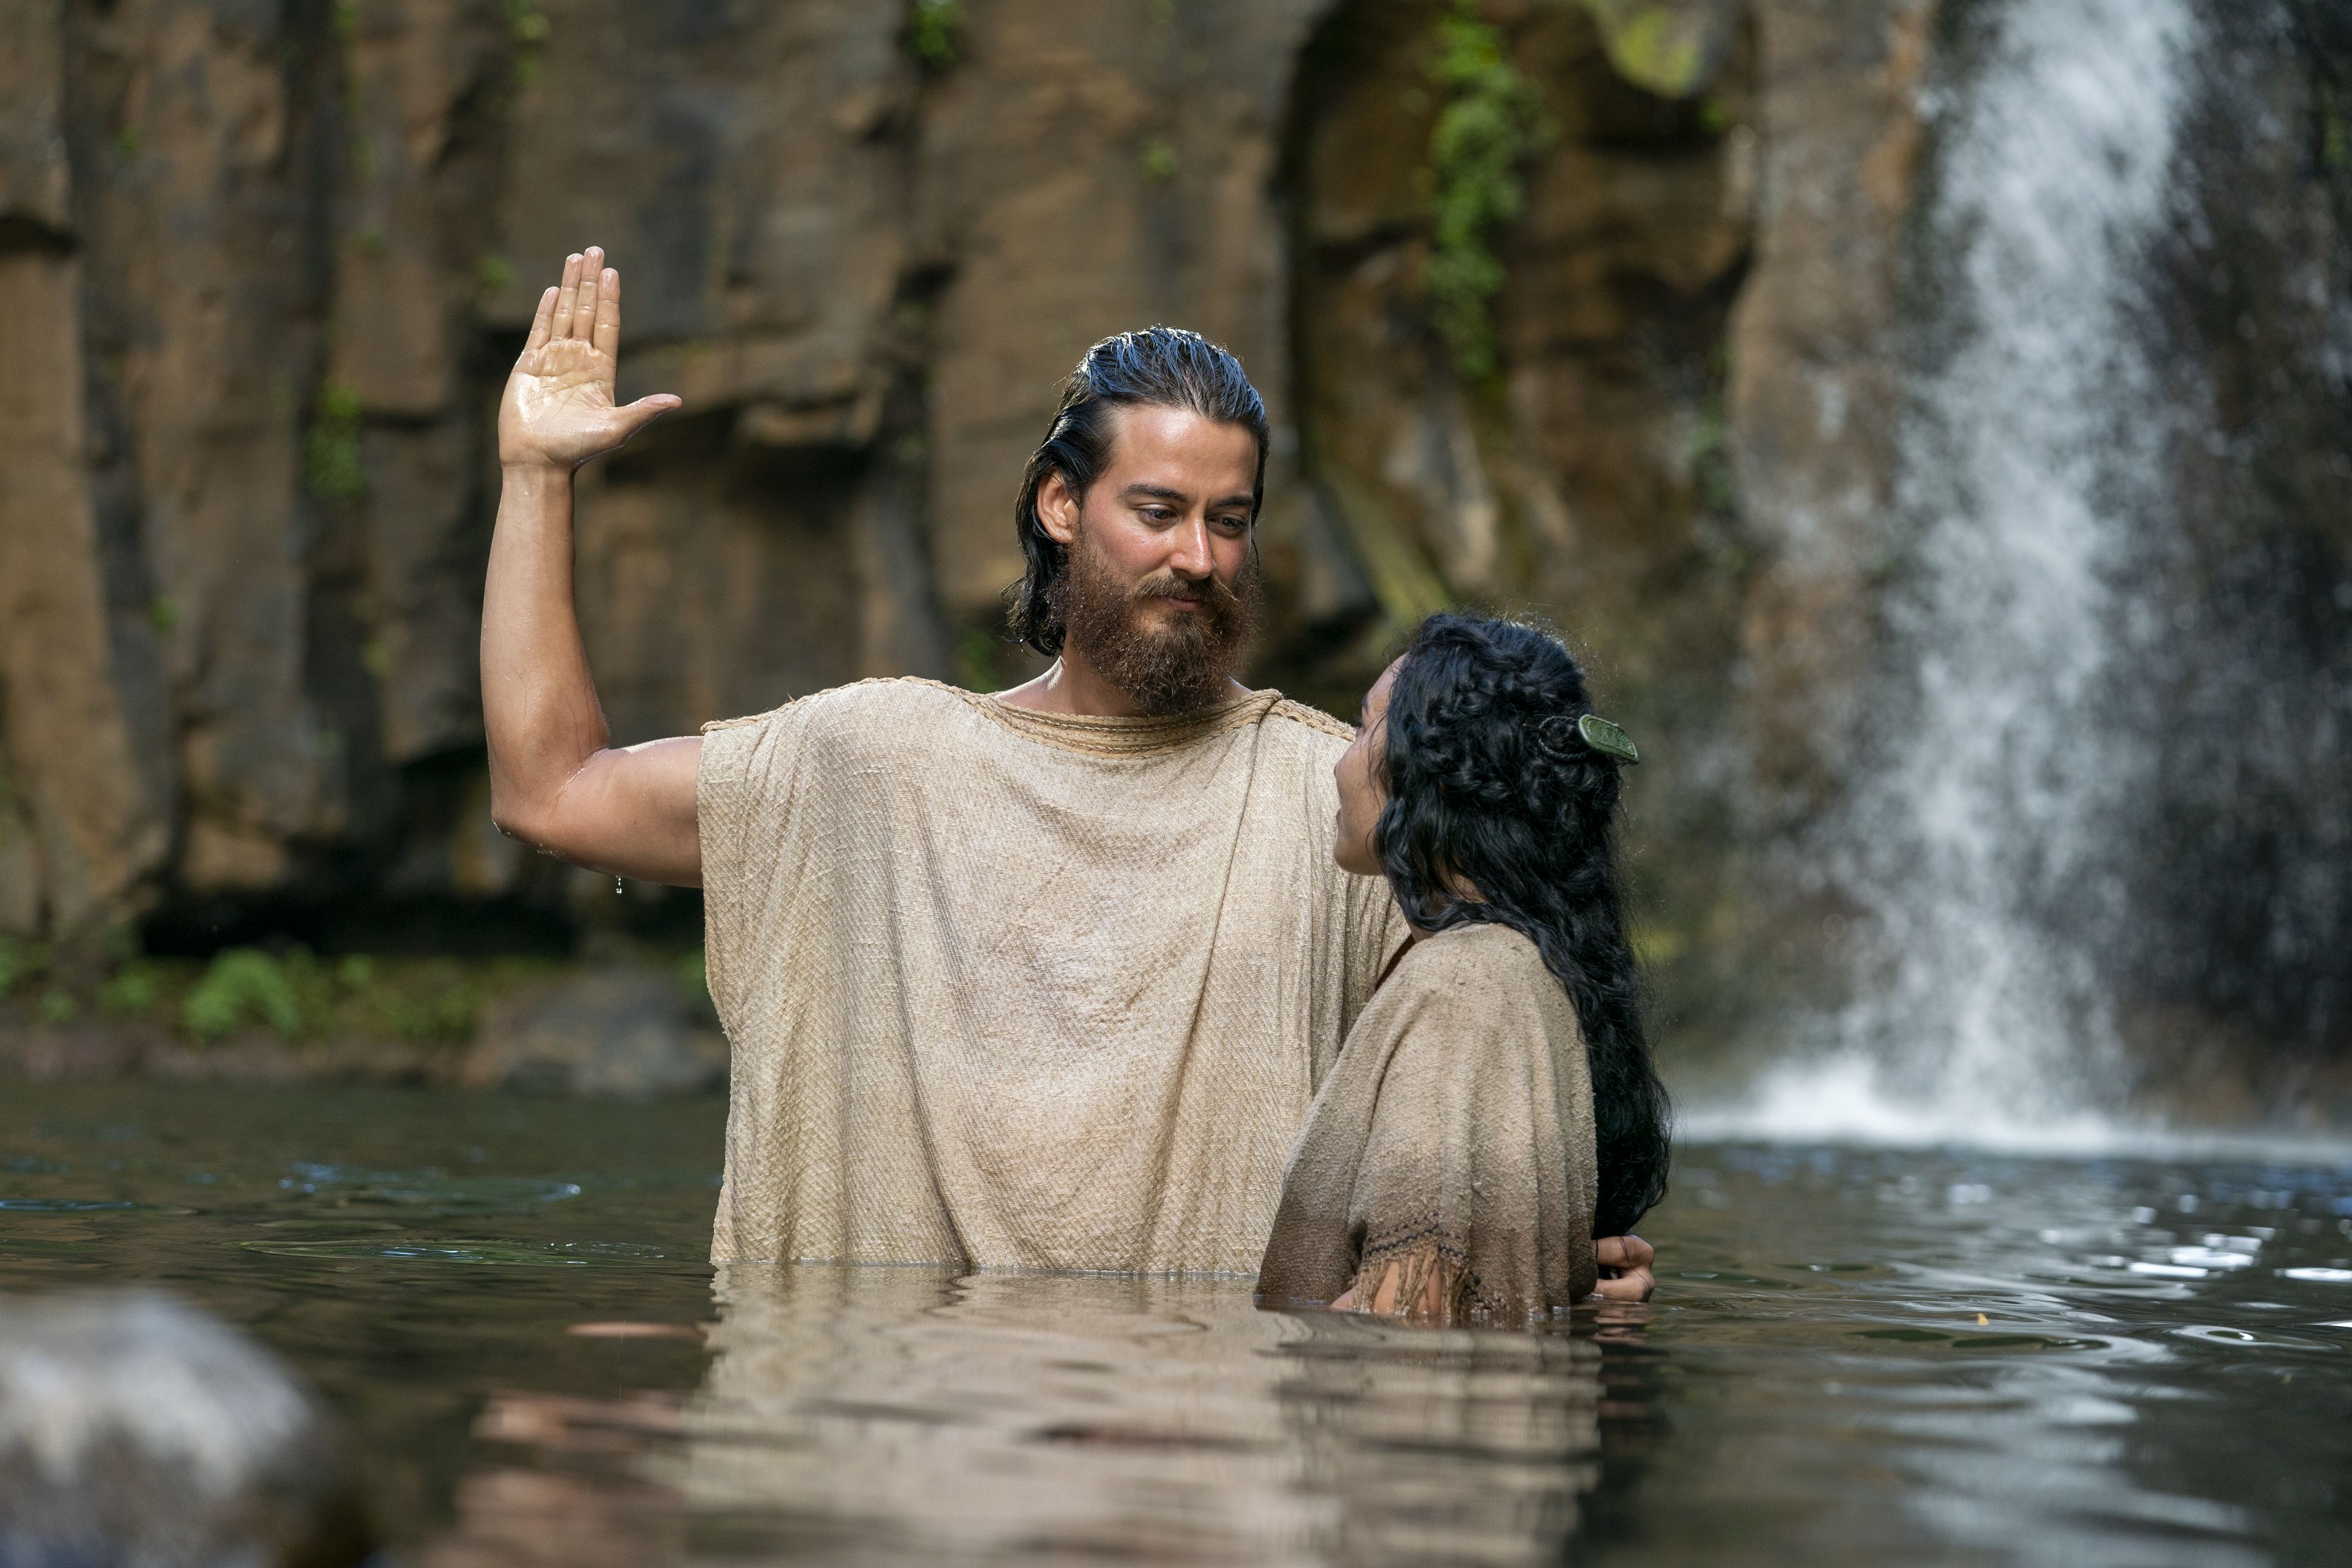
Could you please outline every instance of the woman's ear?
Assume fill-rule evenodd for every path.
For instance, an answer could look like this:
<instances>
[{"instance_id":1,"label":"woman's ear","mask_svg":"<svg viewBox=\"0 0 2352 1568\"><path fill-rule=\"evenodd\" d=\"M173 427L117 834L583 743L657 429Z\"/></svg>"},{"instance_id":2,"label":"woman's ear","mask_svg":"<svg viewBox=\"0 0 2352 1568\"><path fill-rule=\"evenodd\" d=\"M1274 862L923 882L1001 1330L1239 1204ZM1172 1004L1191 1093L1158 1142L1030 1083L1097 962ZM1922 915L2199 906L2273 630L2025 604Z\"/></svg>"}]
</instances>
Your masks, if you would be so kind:
<instances>
[{"instance_id":1,"label":"woman's ear","mask_svg":"<svg viewBox=\"0 0 2352 1568\"><path fill-rule=\"evenodd\" d=\"M1038 489L1036 504L1040 524L1050 538L1066 548L1075 542L1078 530L1078 508L1077 500L1058 469L1048 474Z\"/></svg>"}]
</instances>

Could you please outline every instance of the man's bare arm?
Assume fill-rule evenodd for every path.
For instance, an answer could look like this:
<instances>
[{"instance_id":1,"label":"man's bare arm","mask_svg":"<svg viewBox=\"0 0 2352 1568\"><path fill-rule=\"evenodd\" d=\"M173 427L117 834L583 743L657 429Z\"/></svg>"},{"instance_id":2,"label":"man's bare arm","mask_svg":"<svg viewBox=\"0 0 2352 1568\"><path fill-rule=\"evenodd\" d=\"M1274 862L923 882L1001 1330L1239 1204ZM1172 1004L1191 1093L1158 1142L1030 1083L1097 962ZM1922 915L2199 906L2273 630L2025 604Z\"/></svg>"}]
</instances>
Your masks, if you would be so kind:
<instances>
[{"instance_id":1,"label":"man's bare arm","mask_svg":"<svg viewBox=\"0 0 2352 1568\"><path fill-rule=\"evenodd\" d=\"M684 737L613 749L578 630L572 581L572 474L587 459L613 448L681 400L663 394L618 407L614 401L619 333L619 277L594 247L567 259L562 286L546 290L500 405L499 435L503 482L485 591L481 657L494 820L501 830L570 861L601 871L684 886L699 885L701 869L695 805L699 738Z\"/></svg>"}]
</instances>

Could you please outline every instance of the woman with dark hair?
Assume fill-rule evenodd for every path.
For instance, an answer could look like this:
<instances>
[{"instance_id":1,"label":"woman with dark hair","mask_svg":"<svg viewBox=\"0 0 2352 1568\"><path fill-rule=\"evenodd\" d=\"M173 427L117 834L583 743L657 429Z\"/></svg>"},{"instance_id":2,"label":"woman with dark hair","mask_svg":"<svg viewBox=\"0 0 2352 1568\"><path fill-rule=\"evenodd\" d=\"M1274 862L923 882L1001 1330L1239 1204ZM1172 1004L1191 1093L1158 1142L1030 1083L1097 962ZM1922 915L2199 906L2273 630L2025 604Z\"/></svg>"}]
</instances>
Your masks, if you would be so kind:
<instances>
[{"instance_id":1,"label":"woman with dark hair","mask_svg":"<svg viewBox=\"0 0 2352 1568\"><path fill-rule=\"evenodd\" d=\"M1414 936L1352 1028L1319 1089L1292 1156L1259 1284L1267 1305L1323 1305L1450 1321L1524 1321L1564 1309L1594 1289L1593 1236L1625 1234L1665 1192L1671 1111L1644 1041L1640 983L1625 931L1615 839L1622 767L1639 758L1623 732L1593 713L1582 668L1557 637L1517 623L1440 615L1425 624L1367 695L1360 731L1339 763L1338 863L1348 871L1386 874Z\"/></svg>"}]
</instances>

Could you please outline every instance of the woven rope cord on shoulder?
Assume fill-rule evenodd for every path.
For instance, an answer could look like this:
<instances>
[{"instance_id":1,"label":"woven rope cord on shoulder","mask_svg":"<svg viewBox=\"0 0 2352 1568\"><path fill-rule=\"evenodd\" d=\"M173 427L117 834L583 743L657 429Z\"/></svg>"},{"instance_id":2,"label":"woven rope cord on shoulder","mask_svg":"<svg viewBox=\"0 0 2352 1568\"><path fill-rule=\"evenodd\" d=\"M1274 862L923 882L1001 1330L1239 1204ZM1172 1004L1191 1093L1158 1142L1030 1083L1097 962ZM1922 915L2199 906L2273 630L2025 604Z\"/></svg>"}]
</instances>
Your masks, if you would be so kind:
<instances>
[{"instance_id":1,"label":"woven rope cord on shoulder","mask_svg":"<svg viewBox=\"0 0 2352 1568\"><path fill-rule=\"evenodd\" d=\"M1013 705L992 694L974 693L950 688L988 717L1015 734L1069 751L1107 757L1149 757L1181 750L1215 736L1261 721L1283 700L1278 691L1261 690L1194 713L1160 717L1106 717L1048 713Z\"/></svg>"}]
</instances>

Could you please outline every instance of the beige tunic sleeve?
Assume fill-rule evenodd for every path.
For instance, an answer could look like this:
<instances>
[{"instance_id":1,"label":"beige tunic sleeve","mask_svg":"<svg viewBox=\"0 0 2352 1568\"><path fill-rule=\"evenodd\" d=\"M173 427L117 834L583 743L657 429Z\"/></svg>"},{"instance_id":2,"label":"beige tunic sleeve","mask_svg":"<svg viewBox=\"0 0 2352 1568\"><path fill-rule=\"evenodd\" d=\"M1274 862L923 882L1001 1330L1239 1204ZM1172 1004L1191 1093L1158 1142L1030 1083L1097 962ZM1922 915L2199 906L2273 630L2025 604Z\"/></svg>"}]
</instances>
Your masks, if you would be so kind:
<instances>
[{"instance_id":1,"label":"beige tunic sleeve","mask_svg":"<svg viewBox=\"0 0 2352 1568\"><path fill-rule=\"evenodd\" d=\"M1385 1271L1398 1269L1396 1300L1412 1303L1432 1281L1449 1318L1517 1323L1588 1296L1596 1278L1591 1234L1597 1176L1589 1074L1571 1003L1528 940L1500 926L1475 926L1434 936L1411 952L1358 1022L1318 1096L1293 1155L1259 1281L1266 1305L1327 1303L1352 1286L1366 1303Z\"/></svg>"}]
</instances>

